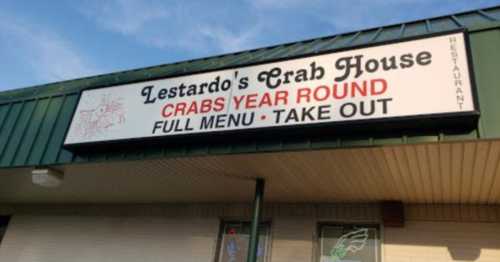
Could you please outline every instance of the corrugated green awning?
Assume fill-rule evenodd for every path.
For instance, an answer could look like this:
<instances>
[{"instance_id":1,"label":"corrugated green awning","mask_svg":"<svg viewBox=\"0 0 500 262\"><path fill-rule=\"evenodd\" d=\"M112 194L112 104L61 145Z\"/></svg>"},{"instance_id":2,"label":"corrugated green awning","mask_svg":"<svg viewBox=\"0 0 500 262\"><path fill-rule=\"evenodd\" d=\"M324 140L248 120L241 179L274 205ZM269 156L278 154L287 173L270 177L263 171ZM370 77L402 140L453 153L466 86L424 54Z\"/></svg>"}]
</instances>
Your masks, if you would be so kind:
<instances>
[{"instance_id":1,"label":"corrugated green awning","mask_svg":"<svg viewBox=\"0 0 500 262\"><path fill-rule=\"evenodd\" d=\"M0 167L10 167L52 165L91 161L141 159L156 157L187 156L213 154L222 154L327 148L444 141L462 139L484 139L500 137L500 107L496 99L500 98L500 53L497 48L500 44L500 6L487 9L474 11L371 29L257 49L224 55L157 66L42 85L0 93ZM470 31L472 53L482 115L478 129L468 133L448 133L442 132L433 134L403 133L386 134L382 137L330 137L314 138L304 137L300 139L287 140L279 138L268 140L251 140L228 144L205 144L173 146L82 155L76 155L62 148L63 139L81 91L88 88L115 85L192 73L260 62L362 45L451 30L465 27Z\"/></svg>"}]
</instances>

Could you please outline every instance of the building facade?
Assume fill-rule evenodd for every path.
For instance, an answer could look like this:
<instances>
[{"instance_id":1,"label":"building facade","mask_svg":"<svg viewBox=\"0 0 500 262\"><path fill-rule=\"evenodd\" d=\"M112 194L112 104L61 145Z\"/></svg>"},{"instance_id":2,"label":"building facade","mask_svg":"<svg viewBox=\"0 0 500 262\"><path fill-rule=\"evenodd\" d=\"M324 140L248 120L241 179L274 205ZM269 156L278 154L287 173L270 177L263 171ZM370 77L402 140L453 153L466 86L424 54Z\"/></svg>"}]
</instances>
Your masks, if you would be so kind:
<instances>
[{"instance_id":1,"label":"building facade","mask_svg":"<svg viewBox=\"0 0 500 262\"><path fill-rule=\"evenodd\" d=\"M500 261L500 51L500 7L485 9L224 55L19 89L0 93L0 261L44 262L49 261L245 261L252 255L256 261L333 261L393 262L400 261ZM339 119L328 119L329 105L339 105ZM294 96L282 90L293 83ZM331 86L322 84L321 80L332 76ZM154 122L148 119L152 111L160 115Z\"/></svg>"}]
</instances>

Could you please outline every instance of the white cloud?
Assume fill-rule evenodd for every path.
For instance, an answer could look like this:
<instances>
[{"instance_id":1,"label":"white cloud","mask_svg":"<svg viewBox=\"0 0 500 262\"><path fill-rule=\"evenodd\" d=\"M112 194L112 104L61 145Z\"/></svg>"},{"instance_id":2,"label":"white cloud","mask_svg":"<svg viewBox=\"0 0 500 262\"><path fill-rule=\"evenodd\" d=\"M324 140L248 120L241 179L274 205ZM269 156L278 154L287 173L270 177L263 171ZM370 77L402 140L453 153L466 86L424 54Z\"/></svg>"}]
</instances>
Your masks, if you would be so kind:
<instances>
[{"instance_id":1,"label":"white cloud","mask_svg":"<svg viewBox=\"0 0 500 262\"><path fill-rule=\"evenodd\" d=\"M497 0L477 0L473 1L463 0L333 0L244 0L262 13L278 13L284 17L286 14L297 15L306 23L313 21L318 21L330 25L333 29L335 33L341 33L397 23L412 21L418 19L433 17L488 6Z\"/></svg>"},{"instance_id":2,"label":"white cloud","mask_svg":"<svg viewBox=\"0 0 500 262\"><path fill-rule=\"evenodd\" d=\"M80 10L85 15L92 18L100 25L109 30L118 32L127 35L133 35L139 33L147 25L163 19L169 18L169 12L165 7L154 2L148 1L126 0L115 0L111 1L99 1L97 4L93 2L86 2Z\"/></svg>"},{"instance_id":3,"label":"white cloud","mask_svg":"<svg viewBox=\"0 0 500 262\"><path fill-rule=\"evenodd\" d=\"M200 34L205 37L211 39L215 42L218 47L224 52L232 52L239 51L247 49L254 47L254 39L258 36L262 29L262 27L258 24L245 31L238 33L234 33L223 27L215 27L205 26L200 29Z\"/></svg>"},{"instance_id":4,"label":"white cloud","mask_svg":"<svg viewBox=\"0 0 500 262\"><path fill-rule=\"evenodd\" d=\"M100 28L109 31L131 37L137 41L151 47L159 48L189 55L206 55L216 53L236 51L254 47L261 28L260 23L255 23L239 30L235 28L242 22L236 13L223 13L224 5L210 2L166 2L151 0L147 1L129 0L111 0L106 2L88 1L76 8ZM226 23L222 22L226 17L218 16L219 14L227 16L234 15L234 23Z\"/></svg>"},{"instance_id":5,"label":"white cloud","mask_svg":"<svg viewBox=\"0 0 500 262\"><path fill-rule=\"evenodd\" d=\"M257 8L264 9L276 9L299 8L305 8L309 9L315 6L328 6L332 7L339 6L348 6L351 14L356 12L358 8L361 8L363 4L363 6L371 7L379 5L383 5L404 4L424 2L430 0L359 0L357 1L351 0L287 0L246 0L252 5ZM324 9L325 13L335 11L333 7L333 9Z\"/></svg>"},{"instance_id":6,"label":"white cloud","mask_svg":"<svg viewBox=\"0 0 500 262\"><path fill-rule=\"evenodd\" d=\"M95 0L89 0L75 7L100 29L126 36L148 47L159 48L175 55L176 59L184 59L260 47L268 45L345 32L406 21L444 13L443 9L452 10L464 5L470 5L470 1L464 0L301 0L262 0L212 1L112 0L103 1Z\"/></svg>"},{"instance_id":7,"label":"white cloud","mask_svg":"<svg viewBox=\"0 0 500 262\"><path fill-rule=\"evenodd\" d=\"M41 82L50 82L86 76L94 74L98 71L86 61L74 47L65 39L56 33L36 25L25 22L13 17L0 13L0 38L9 43L3 46L9 50L2 50L15 55L20 63L26 64L37 79Z\"/></svg>"},{"instance_id":8,"label":"white cloud","mask_svg":"<svg viewBox=\"0 0 500 262\"><path fill-rule=\"evenodd\" d=\"M357 30L377 25L398 22L405 19L400 19L409 13L409 10L396 10L402 7L406 8L411 4L420 4L432 1L424 0L338 0L334 1L328 0L246 0L255 8L261 10L261 12L278 12L283 11L292 13L294 11L298 13L304 18L319 21L332 26L338 33L342 33L348 30Z\"/></svg>"},{"instance_id":9,"label":"white cloud","mask_svg":"<svg viewBox=\"0 0 500 262\"><path fill-rule=\"evenodd\" d=\"M322 0L247 0L248 2L256 8L261 9L273 9L292 8L296 8L306 6L310 6L322 2Z\"/></svg>"}]
</instances>

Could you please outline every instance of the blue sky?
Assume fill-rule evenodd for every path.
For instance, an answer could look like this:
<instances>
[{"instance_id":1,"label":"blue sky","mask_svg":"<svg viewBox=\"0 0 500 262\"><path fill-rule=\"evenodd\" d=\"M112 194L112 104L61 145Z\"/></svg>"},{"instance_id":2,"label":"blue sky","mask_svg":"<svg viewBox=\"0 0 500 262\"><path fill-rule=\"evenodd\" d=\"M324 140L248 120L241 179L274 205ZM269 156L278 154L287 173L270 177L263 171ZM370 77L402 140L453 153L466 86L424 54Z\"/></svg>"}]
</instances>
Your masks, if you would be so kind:
<instances>
[{"instance_id":1,"label":"blue sky","mask_svg":"<svg viewBox=\"0 0 500 262\"><path fill-rule=\"evenodd\" d=\"M500 0L306 0L214 0L210 1L170 0L121 0L39 1L1 0L0 5L0 90L17 88L81 77L178 61L328 35L377 26L435 16L500 4Z\"/></svg>"}]
</instances>

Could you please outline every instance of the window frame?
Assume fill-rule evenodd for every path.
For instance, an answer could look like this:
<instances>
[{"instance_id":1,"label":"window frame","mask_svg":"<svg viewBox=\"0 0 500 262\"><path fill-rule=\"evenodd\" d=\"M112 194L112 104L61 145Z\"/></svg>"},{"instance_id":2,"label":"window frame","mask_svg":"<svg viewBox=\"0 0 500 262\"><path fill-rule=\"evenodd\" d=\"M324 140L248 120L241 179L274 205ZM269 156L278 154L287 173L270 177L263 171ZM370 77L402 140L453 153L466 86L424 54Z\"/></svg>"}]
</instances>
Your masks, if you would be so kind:
<instances>
[{"instance_id":1,"label":"window frame","mask_svg":"<svg viewBox=\"0 0 500 262\"><path fill-rule=\"evenodd\" d=\"M377 244L376 253L376 262L382 262L382 249L383 237L382 233L383 227L380 223L360 222L353 221L343 222L337 222L323 221L317 223L316 230L316 236L315 247L316 251L314 253L315 259L312 261L317 262L321 262L322 252L322 228L328 226L351 226L372 228L376 229L377 234L375 239Z\"/></svg>"},{"instance_id":2,"label":"window frame","mask_svg":"<svg viewBox=\"0 0 500 262\"><path fill-rule=\"evenodd\" d=\"M225 225L232 224L242 224L247 223L251 225L251 221L246 219L240 219L242 220L234 219L230 219L226 220L221 218L219 225L219 230L217 235L215 255L213 261L216 262L220 262L220 256L221 256ZM272 231L272 224L270 220L263 220L265 221L260 221L259 226L266 225L268 229L266 236L266 240L267 242L265 246L266 250L266 253L264 257L264 262L270 262L271 256Z\"/></svg>"}]
</instances>

